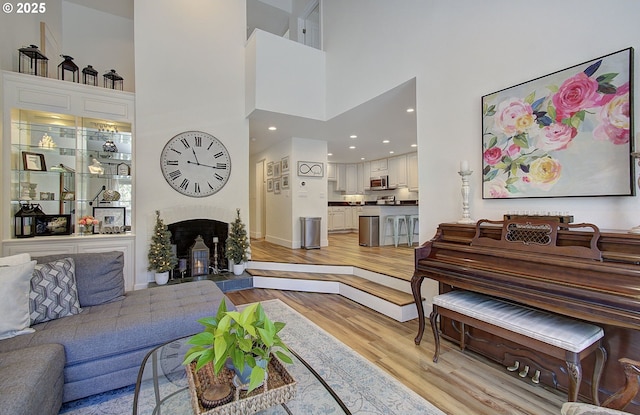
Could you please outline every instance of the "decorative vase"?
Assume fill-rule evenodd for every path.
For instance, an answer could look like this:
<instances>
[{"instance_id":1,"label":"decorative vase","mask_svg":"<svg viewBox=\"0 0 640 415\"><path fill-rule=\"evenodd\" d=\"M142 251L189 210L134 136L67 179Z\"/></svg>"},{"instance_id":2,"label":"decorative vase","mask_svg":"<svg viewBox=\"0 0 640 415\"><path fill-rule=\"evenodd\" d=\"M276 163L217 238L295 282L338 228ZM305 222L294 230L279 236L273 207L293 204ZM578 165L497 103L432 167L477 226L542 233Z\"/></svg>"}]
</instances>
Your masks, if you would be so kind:
<instances>
[{"instance_id":1,"label":"decorative vase","mask_svg":"<svg viewBox=\"0 0 640 415\"><path fill-rule=\"evenodd\" d=\"M92 234L92 225L83 225L83 234L88 235Z\"/></svg>"},{"instance_id":2,"label":"decorative vase","mask_svg":"<svg viewBox=\"0 0 640 415\"><path fill-rule=\"evenodd\" d=\"M233 369L235 373L233 380L234 386L239 387L243 390L247 390L250 382L250 378L252 369L246 362L242 372L234 366ZM256 365L266 369L268 361L261 358L256 358ZM268 376L268 374L265 370L265 382ZM257 386L261 386L264 382L263 383Z\"/></svg>"},{"instance_id":3,"label":"decorative vase","mask_svg":"<svg viewBox=\"0 0 640 415\"><path fill-rule=\"evenodd\" d=\"M156 272L155 275L155 282L159 285L166 285L169 279L169 272L167 271L165 272L159 272L161 273Z\"/></svg>"},{"instance_id":4,"label":"decorative vase","mask_svg":"<svg viewBox=\"0 0 640 415\"><path fill-rule=\"evenodd\" d=\"M241 275L243 273L245 266L244 268L244 263L235 264L234 262L233 267L233 274L237 276Z\"/></svg>"}]
</instances>

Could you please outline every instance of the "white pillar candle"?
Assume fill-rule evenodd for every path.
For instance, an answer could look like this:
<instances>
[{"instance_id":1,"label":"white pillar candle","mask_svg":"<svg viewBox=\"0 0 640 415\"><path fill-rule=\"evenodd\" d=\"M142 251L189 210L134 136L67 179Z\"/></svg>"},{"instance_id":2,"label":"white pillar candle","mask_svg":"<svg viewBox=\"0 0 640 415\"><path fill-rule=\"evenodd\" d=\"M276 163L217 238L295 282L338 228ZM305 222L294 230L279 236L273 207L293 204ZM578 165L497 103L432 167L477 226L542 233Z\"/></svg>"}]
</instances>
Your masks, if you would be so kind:
<instances>
[{"instance_id":1,"label":"white pillar candle","mask_svg":"<svg viewBox=\"0 0 640 415\"><path fill-rule=\"evenodd\" d=\"M464 160L460 162L460 171L464 172L469 170L469 165L467 160Z\"/></svg>"},{"instance_id":2,"label":"white pillar candle","mask_svg":"<svg viewBox=\"0 0 640 415\"><path fill-rule=\"evenodd\" d=\"M219 240L217 236L214 236L213 239L213 243L218 243Z\"/></svg>"}]
</instances>

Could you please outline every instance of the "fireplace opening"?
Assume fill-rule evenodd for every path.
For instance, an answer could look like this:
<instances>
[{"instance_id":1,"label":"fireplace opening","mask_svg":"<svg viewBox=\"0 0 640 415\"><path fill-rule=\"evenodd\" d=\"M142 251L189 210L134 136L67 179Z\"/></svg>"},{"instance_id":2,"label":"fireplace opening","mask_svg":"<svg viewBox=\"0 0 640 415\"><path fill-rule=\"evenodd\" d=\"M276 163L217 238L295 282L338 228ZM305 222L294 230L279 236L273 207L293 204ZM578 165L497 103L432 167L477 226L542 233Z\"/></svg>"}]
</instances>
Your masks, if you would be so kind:
<instances>
[{"instance_id":1,"label":"fireplace opening","mask_svg":"<svg viewBox=\"0 0 640 415\"><path fill-rule=\"evenodd\" d=\"M196 275L203 275L203 270L193 268L191 254L191 249L196 242L196 239L200 236L203 242L209 250L208 269L205 274L215 273L214 268L217 261L217 270L222 271L228 268L227 260L225 257L225 246L228 233L228 223L209 219L193 219L169 224L168 228L171 233L171 242L175 247L178 260L178 264L174 269L174 275L179 277L183 276L188 277ZM213 242L217 240L217 245Z\"/></svg>"}]
</instances>

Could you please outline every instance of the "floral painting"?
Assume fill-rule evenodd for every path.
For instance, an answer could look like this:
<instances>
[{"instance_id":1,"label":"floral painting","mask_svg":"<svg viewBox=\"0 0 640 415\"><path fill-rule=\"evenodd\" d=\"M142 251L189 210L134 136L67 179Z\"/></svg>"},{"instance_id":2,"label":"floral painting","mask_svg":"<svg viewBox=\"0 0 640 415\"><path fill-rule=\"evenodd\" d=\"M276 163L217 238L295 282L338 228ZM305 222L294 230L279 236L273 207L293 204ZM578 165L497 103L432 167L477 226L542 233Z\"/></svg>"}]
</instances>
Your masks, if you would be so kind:
<instances>
[{"instance_id":1,"label":"floral painting","mask_svg":"<svg viewBox=\"0 0 640 415\"><path fill-rule=\"evenodd\" d=\"M483 159L483 199L577 196L633 195L632 181L633 121L632 76L633 48L628 48L519 85L496 92L482 97Z\"/></svg>"}]
</instances>

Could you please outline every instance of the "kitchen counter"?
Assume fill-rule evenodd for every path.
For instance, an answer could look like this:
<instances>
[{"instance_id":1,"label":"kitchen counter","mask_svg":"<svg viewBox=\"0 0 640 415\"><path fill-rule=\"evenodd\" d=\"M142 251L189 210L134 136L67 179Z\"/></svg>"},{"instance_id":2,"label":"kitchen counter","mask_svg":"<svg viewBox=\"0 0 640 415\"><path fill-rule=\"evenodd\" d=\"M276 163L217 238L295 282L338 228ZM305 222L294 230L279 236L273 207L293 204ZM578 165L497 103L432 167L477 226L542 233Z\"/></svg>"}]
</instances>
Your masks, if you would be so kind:
<instances>
[{"instance_id":1,"label":"kitchen counter","mask_svg":"<svg viewBox=\"0 0 640 415\"><path fill-rule=\"evenodd\" d=\"M376 201L367 201L364 205L357 203L348 202L342 201L329 201L328 204L329 207L340 206L354 206L358 207L371 206L382 206L393 207L414 206L418 206L418 200L402 200L398 206L398 204L392 205L391 204L387 205L378 205Z\"/></svg>"}]
</instances>

